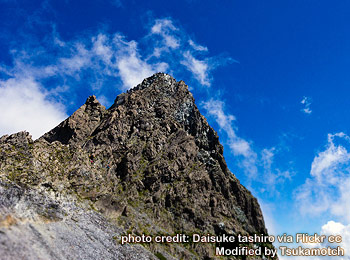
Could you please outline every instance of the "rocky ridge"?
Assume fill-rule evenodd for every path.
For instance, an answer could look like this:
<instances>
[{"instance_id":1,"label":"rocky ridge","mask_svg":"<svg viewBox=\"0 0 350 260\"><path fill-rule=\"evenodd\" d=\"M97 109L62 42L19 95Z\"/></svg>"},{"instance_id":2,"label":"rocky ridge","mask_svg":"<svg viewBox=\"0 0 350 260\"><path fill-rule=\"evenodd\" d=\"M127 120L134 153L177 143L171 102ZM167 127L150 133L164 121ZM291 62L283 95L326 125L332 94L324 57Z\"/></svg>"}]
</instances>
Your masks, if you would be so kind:
<instances>
[{"instance_id":1,"label":"rocky ridge","mask_svg":"<svg viewBox=\"0 0 350 260\"><path fill-rule=\"evenodd\" d=\"M112 106L107 110L92 96L70 117L34 142L27 132L0 137L0 251L9 259L25 258L30 259L217 259L212 245L198 243L178 244L166 244L120 245L117 238L123 234L193 234L268 234L258 202L228 169L223 154L223 148L219 141L217 133L211 128L196 106L192 95L183 81L178 81L165 73L157 73L126 93L119 95ZM22 233L23 240L17 238Z\"/></svg>"}]
</instances>

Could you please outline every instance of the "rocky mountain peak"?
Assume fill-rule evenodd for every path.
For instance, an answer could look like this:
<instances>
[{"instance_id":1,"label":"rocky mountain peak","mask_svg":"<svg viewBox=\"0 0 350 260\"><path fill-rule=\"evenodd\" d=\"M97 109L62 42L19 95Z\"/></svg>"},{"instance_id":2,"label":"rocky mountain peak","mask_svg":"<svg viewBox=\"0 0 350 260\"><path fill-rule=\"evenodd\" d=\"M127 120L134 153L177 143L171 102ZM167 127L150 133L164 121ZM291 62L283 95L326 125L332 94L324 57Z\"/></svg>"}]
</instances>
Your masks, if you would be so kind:
<instances>
[{"instance_id":1,"label":"rocky mountain peak","mask_svg":"<svg viewBox=\"0 0 350 260\"><path fill-rule=\"evenodd\" d=\"M54 198L65 196L77 197L80 201L88 203L95 212L94 218L105 218L106 223L113 226L117 234L129 233L154 235L159 234L191 233L208 234L267 234L259 203L228 169L223 154L223 148L216 133L200 113L191 94L183 81L177 82L172 76L162 73L157 73L125 93L119 95L112 106L107 110L92 96L71 116L37 140L24 148L15 142L11 146L8 138L17 139L26 138L21 134L0 139L1 176L4 183L10 180L24 185L34 192L39 188L54 195ZM160 254L168 259L215 259L215 253L208 244L179 245L174 243L167 246L160 244L145 245L147 250ZM64 217L66 201L52 198L58 207L49 216L59 222L70 221L70 217ZM19 162L10 159L8 153L16 154L19 159L25 151L27 159L20 163L21 171L15 174ZM141 259L152 259L146 252ZM116 245L115 252L122 252L120 248ZM24 213L14 211L14 216ZM104 229L104 235L111 234Z\"/></svg>"},{"instance_id":2,"label":"rocky mountain peak","mask_svg":"<svg viewBox=\"0 0 350 260\"><path fill-rule=\"evenodd\" d=\"M105 107L100 104L94 95L89 97L88 97L84 105L83 105L67 119L61 123L56 127L41 137L42 138L49 142L58 141L64 144L74 144L79 143L86 139L97 126L100 122L106 110Z\"/></svg>"},{"instance_id":3,"label":"rocky mountain peak","mask_svg":"<svg viewBox=\"0 0 350 260\"><path fill-rule=\"evenodd\" d=\"M135 87L130 90L130 92L140 90L148 87L152 85L153 84L157 85L159 89L163 89L163 90L169 87L173 86L176 81L171 75L165 73L159 72L143 80L141 84L139 84Z\"/></svg>"},{"instance_id":4,"label":"rocky mountain peak","mask_svg":"<svg viewBox=\"0 0 350 260\"><path fill-rule=\"evenodd\" d=\"M91 95L93 96L89 96L86 101L85 104L87 106L92 108L95 107L101 106L101 105L97 99L95 95Z\"/></svg>"}]
</instances>

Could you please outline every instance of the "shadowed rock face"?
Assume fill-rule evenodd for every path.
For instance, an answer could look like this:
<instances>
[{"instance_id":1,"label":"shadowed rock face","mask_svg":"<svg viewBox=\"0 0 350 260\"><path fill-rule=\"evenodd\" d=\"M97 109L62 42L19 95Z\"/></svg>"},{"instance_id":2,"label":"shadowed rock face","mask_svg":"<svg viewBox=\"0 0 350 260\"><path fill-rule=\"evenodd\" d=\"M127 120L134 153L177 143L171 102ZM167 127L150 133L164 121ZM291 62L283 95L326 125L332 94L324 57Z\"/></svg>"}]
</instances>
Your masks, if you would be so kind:
<instances>
[{"instance_id":1,"label":"shadowed rock face","mask_svg":"<svg viewBox=\"0 0 350 260\"><path fill-rule=\"evenodd\" d=\"M97 100L95 96L90 96L86 101L86 103L82 106L71 116L66 120L61 123L56 127L48 133L47 133L42 137L49 142L58 141L63 144L67 144L82 143L95 129L99 124L106 110Z\"/></svg>"},{"instance_id":2,"label":"shadowed rock face","mask_svg":"<svg viewBox=\"0 0 350 260\"><path fill-rule=\"evenodd\" d=\"M159 234L191 233L208 234L266 234L263 217L257 201L228 169L223 156L223 148L216 133L208 124L197 108L192 95L183 81L178 82L169 75L158 73L147 79L133 89L118 96L110 109L106 110L92 95L74 114L52 130L33 142L28 134L23 132L10 136L5 136L0 139L1 187L17 185L24 194L42 191L40 201L53 197L55 208L46 215L27 199L27 208L18 212L17 201L0 201L0 214L2 207L14 219L16 228L22 228L30 235L29 222L19 216L27 210L34 212L31 217L37 225L56 225L58 230L69 223L77 211L82 212L77 219L78 226L83 225L86 214L90 214L115 229L103 229L97 225L97 230L103 230L100 240L114 241L112 237L125 233L146 234L154 235ZM171 244L166 246L161 244L150 244L135 247L135 253L140 259L151 259L151 252L168 258L201 259L215 259L213 246L200 244ZM130 244L126 249L115 242L112 247L106 242L109 252L115 250L116 254L134 247ZM11 231L0 225L0 237L11 237ZM92 255L79 258L79 249L76 249L74 259L95 259ZM56 252L47 259L59 259L60 252ZM57 246L56 251L64 250L64 246ZM68 198L75 198L76 202L67 202ZM114 259L113 254L103 259ZM49 223L44 223L42 219L50 219ZM0 251L8 249L0 247Z\"/></svg>"}]
</instances>

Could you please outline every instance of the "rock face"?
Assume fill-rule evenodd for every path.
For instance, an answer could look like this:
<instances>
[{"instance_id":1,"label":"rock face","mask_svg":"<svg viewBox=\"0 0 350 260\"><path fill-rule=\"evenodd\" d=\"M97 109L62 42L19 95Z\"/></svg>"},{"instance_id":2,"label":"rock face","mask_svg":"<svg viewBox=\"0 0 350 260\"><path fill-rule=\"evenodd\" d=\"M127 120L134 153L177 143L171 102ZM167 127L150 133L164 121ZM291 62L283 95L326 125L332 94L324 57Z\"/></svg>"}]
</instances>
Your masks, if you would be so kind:
<instances>
[{"instance_id":1,"label":"rock face","mask_svg":"<svg viewBox=\"0 0 350 260\"><path fill-rule=\"evenodd\" d=\"M267 234L262 214L257 201L228 169L223 156L223 147L219 142L217 134L208 124L197 108L192 95L183 81L178 82L167 74L157 73L126 93L119 95L112 106L107 111L92 95L75 113L52 130L34 142L26 132L1 137L0 144L0 254L8 259L217 259L212 244L197 243L177 244L159 244L153 243L120 245L117 238L123 234L147 235L170 234L251 234Z\"/></svg>"}]
</instances>

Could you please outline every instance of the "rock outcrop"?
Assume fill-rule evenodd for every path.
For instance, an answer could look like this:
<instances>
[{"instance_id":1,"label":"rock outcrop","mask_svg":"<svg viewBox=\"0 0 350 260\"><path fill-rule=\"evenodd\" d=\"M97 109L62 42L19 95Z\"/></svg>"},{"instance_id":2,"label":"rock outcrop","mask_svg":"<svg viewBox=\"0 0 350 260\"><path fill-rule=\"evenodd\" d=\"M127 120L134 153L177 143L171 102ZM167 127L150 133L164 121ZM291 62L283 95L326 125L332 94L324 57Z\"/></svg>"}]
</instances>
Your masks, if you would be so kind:
<instances>
[{"instance_id":1,"label":"rock outcrop","mask_svg":"<svg viewBox=\"0 0 350 260\"><path fill-rule=\"evenodd\" d=\"M120 245L118 238L124 234L145 234L153 236L159 234L244 234L268 234L258 202L228 169L223 154L223 148L219 141L217 133L210 127L195 105L194 98L183 81L178 82L167 74L157 73L126 93L119 95L112 106L107 110L92 96L70 117L34 142L28 133L24 132L0 138L0 252L8 259L216 259L212 243L159 244L153 243Z\"/></svg>"}]
</instances>

